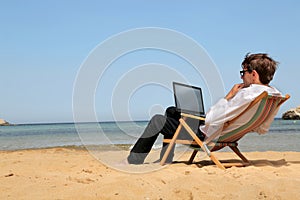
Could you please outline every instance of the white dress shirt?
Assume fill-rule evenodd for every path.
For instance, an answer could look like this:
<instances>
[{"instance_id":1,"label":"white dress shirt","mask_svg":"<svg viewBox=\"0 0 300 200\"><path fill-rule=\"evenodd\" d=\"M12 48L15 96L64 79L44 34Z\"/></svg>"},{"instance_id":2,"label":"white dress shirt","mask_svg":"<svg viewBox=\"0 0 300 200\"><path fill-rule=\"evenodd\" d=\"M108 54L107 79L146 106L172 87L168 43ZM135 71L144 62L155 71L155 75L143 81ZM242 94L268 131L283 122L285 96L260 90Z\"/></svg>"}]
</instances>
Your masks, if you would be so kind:
<instances>
[{"instance_id":1,"label":"white dress shirt","mask_svg":"<svg viewBox=\"0 0 300 200\"><path fill-rule=\"evenodd\" d=\"M223 135L241 126L250 119L251 119L257 109L258 105L255 106L247 112L247 114L240 118L235 121L227 127L222 131L224 124L237 116L245 110L250 103L258 96L263 92L266 91L270 94L275 95L282 95L276 88L268 86L256 84L253 84L248 87L241 89L234 97L227 101L225 98L220 99L216 104L212 106L208 112L207 112L205 121L205 125L200 126L201 131L206 134L207 138L209 138L208 142L215 138ZM270 119L264 123L254 131L260 134L264 134L268 131L273 119L277 113L278 109Z\"/></svg>"}]
</instances>

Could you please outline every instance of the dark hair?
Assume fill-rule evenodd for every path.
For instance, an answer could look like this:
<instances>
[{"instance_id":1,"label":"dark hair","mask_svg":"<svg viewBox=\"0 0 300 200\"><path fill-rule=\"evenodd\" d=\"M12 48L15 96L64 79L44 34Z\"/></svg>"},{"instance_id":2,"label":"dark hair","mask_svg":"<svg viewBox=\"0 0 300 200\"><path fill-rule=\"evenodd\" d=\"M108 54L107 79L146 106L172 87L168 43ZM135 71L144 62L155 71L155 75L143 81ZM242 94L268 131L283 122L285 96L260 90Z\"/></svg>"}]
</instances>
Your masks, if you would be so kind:
<instances>
[{"instance_id":1,"label":"dark hair","mask_svg":"<svg viewBox=\"0 0 300 200\"><path fill-rule=\"evenodd\" d=\"M250 70L255 70L259 75L260 82L263 84L269 84L269 83L273 78L274 75L277 68L278 62L275 61L265 53L252 54L248 53L245 57L243 63L242 61L242 66L247 69Z\"/></svg>"}]
</instances>

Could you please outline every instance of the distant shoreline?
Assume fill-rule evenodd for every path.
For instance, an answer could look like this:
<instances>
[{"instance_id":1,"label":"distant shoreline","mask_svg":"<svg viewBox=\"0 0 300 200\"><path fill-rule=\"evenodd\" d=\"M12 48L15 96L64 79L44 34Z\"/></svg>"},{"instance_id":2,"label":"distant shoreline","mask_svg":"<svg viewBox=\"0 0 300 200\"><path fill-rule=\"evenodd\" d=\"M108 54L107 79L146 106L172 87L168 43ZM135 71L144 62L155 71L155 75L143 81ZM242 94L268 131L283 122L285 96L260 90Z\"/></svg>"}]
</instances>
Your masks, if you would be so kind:
<instances>
[{"instance_id":1,"label":"distant shoreline","mask_svg":"<svg viewBox=\"0 0 300 200\"><path fill-rule=\"evenodd\" d=\"M149 120L137 120L133 121L107 121L91 122L50 122L32 123L20 123L4 125L3 126L10 126L27 125L44 125L67 124L86 124L103 123L121 123L138 122L149 122ZM273 120L277 120L294 121L300 121L300 120L296 119L283 119L278 117ZM3 125L0 125L1 126Z\"/></svg>"},{"instance_id":2,"label":"distant shoreline","mask_svg":"<svg viewBox=\"0 0 300 200\"><path fill-rule=\"evenodd\" d=\"M103 123L121 123L138 122L147 122L150 120L138 120L134 121L108 121L92 122L51 122L35 123L23 123L9 124L12 125L16 126L21 125L53 125L58 124L56 125L63 124L86 124Z\"/></svg>"},{"instance_id":3,"label":"distant shoreline","mask_svg":"<svg viewBox=\"0 0 300 200\"><path fill-rule=\"evenodd\" d=\"M12 149L4 150L0 150L0 152L11 152L27 150L35 150L52 149L61 148L65 149L84 150L90 150L103 151L107 151L128 150L133 145L131 144L120 144L110 145L104 144L106 145L70 145L58 146L40 147L26 148Z\"/></svg>"}]
</instances>

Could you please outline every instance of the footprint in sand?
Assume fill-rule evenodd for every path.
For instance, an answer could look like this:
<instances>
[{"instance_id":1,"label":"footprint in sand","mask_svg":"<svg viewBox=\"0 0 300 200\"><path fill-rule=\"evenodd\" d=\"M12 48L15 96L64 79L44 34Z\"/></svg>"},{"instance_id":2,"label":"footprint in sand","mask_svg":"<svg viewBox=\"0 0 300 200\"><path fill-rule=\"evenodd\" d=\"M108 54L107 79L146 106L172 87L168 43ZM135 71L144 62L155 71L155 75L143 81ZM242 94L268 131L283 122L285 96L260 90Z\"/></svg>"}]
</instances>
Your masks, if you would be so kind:
<instances>
[{"instance_id":1,"label":"footprint in sand","mask_svg":"<svg viewBox=\"0 0 300 200\"><path fill-rule=\"evenodd\" d=\"M10 177L15 175L12 173L10 173L4 176L5 177Z\"/></svg>"},{"instance_id":2,"label":"footprint in sand","mask_svg":"<svg viewBox=\"0 0 300 200\"><path fill-rule=\"evenodd\" d=\"M89 173L90 173L91 175L92 171L87 169L83 169L82 172Z\"/></svg>"},{"instance_id":3,"label":"footprint in sand","mask_svg":"<svg viewBox=\"0 0 300 200\"><path fill-rule=\"evenodd\" d=\"M89 184L93 182L95 182L95 180L88 178L76 178L68 177L67 180L70 181L83 184Z\"/></svg>"}]
</instances>

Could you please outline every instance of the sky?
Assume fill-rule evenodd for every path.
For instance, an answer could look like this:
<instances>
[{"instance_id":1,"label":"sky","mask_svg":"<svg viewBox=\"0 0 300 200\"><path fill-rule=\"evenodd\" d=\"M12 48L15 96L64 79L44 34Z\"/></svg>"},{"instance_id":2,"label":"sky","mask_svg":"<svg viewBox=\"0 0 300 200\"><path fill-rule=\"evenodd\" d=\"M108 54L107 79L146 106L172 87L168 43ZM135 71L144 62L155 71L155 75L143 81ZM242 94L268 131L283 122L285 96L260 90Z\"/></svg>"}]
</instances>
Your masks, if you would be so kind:
<instances>
[{"instance_id":1,"label":"sky","mask_svg":"<svg viewBox=\"0 0 300 200\"><path fill-rule=\"evenodd\" d=\"M204 1L198 0L188 1L168 0L162 1L154 0L150 1L140 0L114 1L48 0L41 1L35 0L22 1L12 0L0 2L0 82L1 88L0 117L11 123L41 123L74 122L74 93L77 81L83 67L97 48L101 48L106 41L126 32L149 27L172 31L185 36L201 46L213 62L222 80L224 92L230 90L233 84L241 82L239 74L241 63L246 53L256 53L265 52L281 63L271 84L280 90L284 94L290 94L291 98L280 109L277 117L281 116L284 111L299 106L300 102L299 84L297 80L300 70L298 63L300 48L300 2L296 0L278 1L265 0L239 1ZM205 106L206 110L216 101L208 96L214 91L207 91L206 78L200 76L199 81L191 68L191 64L177 55L157 49L142 49L121 55L111 63L97 80L93 97L86 98L93 98L95 115L98 121L110 121L116 119L115 115L129 114L132 120L147 120L156 112L162 112L165 107L174 104L171 89L163 86L157 80L164 77L171 81L173 72L183 75L192 84L202 87L206 98ZM154 69L158 66L158 71L147 72L147 77L132 76L131 79L153 79L152 84L141 85L137 90L127 91L131 96L126 99L119 98L114 89L127 77L139 69ZM116 105L123 105L122 102L126 102L126 108L118 111ZM87 105L80 104L80 110L85 110ZM95 56L104 58L108 58L103 54ZM137 36L136 41L144 39ZM83 117L83 121L91 119ZM116 46L122 48L122 43ZM172 45L177 46L175 41ZM85 98L84 93L81 97Z\"/></svg>"}]
</instances>

